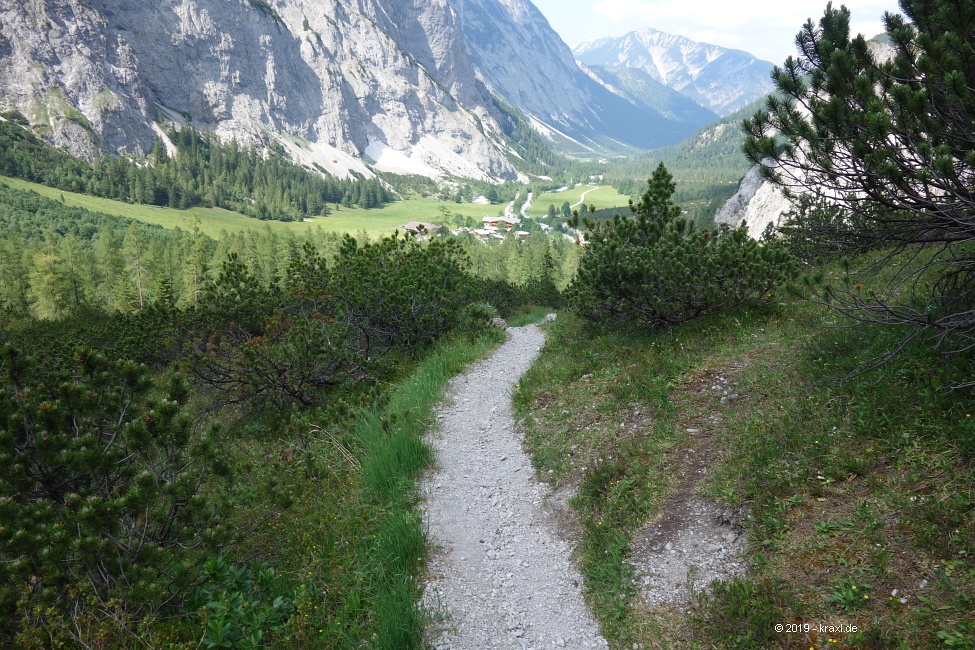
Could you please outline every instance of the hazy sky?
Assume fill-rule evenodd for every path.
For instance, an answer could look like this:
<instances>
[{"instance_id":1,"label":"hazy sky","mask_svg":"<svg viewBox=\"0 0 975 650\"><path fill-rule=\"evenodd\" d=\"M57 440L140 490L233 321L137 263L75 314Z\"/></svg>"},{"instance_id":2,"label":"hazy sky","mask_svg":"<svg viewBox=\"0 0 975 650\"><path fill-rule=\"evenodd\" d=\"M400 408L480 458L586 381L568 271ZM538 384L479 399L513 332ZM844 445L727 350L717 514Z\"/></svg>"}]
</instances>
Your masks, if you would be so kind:
<instances>
[{"instance_id":1,"label":"hazy sky","mask_svg":"<svg viewBox=\"0 0 975 650\"><path fill-rule=\"evenodd\" d=\"M747 51L771 63L782 64L787 56L795 53L794 37L809 17L818 20L822 16L828 0L532 0L570 47L594 37L617 36L645 27L684 36L693 40ZM834 2L834 7L844 4L851 10L853 31L871 37L883 32L882 17L885 11L899 12L897 0L843 0Z\"/></svg>"}]
</instances>

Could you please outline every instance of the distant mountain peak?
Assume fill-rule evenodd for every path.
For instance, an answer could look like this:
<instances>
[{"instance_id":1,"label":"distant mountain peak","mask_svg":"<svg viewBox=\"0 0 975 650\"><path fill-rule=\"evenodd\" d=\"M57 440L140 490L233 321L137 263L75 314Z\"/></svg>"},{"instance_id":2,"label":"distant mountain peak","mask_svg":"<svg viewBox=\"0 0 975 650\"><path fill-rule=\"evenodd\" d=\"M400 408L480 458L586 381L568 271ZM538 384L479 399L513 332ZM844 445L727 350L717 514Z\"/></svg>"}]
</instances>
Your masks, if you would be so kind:
<instances>
[{"instance_id":1,"label":"distant mountain peak","mask_svg":"<svg viewBox=\"0 0 975 650\"><path fill-rule=\"evenodd\" d=\"M563 150L582 153L604 150L617 150L629 147L650 148L678 143L710 119L708 114L686 110L678 117L659 110L653 103L631 96L627 89L607 81L605 77L579 67L571 50L560 38L537 8L528 0L447 0L457 13L470 57L486 85L524 113L538 130Z\"/></svg>"},{"instance_id":2,"label":"distant mountain peak","mask_svg":"<svg viewBox=\"0 0 975 650\"><path fill-rule=\"evenodd\" d=\"M727 115L770 92L773 87L769 76L774 64L759 59L747 52L695 41L682 36L670 34L651 28L643 28L618 37L593 38L578 45L572 50L575 57L587 66L638 68L655 80L666 85L720 115Z\"/></svg>"}]
</instances>

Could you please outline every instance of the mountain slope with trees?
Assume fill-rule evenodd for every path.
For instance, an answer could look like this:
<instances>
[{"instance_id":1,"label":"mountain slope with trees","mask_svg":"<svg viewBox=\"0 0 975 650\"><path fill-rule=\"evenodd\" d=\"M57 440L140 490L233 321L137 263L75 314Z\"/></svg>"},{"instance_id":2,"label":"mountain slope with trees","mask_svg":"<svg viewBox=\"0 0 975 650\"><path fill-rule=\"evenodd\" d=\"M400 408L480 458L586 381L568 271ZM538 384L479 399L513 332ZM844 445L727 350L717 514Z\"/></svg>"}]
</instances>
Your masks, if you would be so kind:
<instances>
[{"instance_id":1,"label":"mountain slope with trees","mask_svg":"<svg viewBox=\"0 0 975 650\"><path fill-rule=\"evenodd\" d=\"M190 128L170 129L166 140L174 145L174 155L170 156L162 140L157 140L146 160L129 157L99 156L92 165L48 145L22 125L27 121L17 111L8 111L0 126L0 173L65 190L134 203L185 209L196 206L221 207L263 220L293 221L329 213L328 204L371 208L379 206L391 198L386 186L377 178L367 180L361 177L345 180L304 168L285 159L280 148L267 157L248 147L240 147L235 140L225 145L216 137Z\"/></svg>"}]
</instances>

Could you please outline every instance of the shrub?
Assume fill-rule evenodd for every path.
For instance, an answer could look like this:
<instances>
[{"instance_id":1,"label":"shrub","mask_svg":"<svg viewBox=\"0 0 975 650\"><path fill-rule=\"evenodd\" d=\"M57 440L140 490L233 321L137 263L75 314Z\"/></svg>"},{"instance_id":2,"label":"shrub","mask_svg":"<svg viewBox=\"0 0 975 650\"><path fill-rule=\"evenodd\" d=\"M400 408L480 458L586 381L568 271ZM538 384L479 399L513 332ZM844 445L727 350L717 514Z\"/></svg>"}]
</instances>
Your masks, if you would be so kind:
<instances>
[{"instance_id":1,"label":"shrub","mask_svg":"<svg viewBox=\"0 0 975 650\"><path fill-rule=\"evenodd\" d=\"M354 332L357 352L363 360L380 357L392 350L399 349L411 352L424 348L454 327L463 307L470 303L471 287L469 276L465 272L467 258L458 242L453 240L435 241L423 245L412 239L402 239L396 236L384 238L375 243L361 245L350 236L345 236L334 265L326 272L324 290L329 296L333 313L350 325Z\"/></svg>"},{"instance_id":2,"label":"shrub","mask_svg":"<svg viewBox=\"0 0 975 650\"><path fill-rule=\"evenodd\" d=\"M675 188L671 175L661 163L648 182L648 188L637 205L630 204L636 218L618 215L611 221L597 224L587 220L588 232L586 250L576 279L569 289L569 301L585 319L607 323L640 322L655 328L671 326L706 315L730 310L750 301L766 301L778 285L795 274L797 266L794 258L775 241L767 241L763 244L749 238L743 225L735 230L723 227L715 231L697 231L671 201Z\"/></svg>"},{"instance_id":3,"label":"shrub","mask_svg":"<svg viewBox=\"0 0 975 650\"><path fill-rule=\"evenodd\" d=\"M0 117L1 117L15 124L22 126L30 126L29 120L19 111L15 109L11 109L0 113Z\"/></svg>"},{"instance_id":4,"label":"shrub","mask_svg":"<svg viewBox=\"0 0 975 650\"><path fill-rule=\"evenodd\" d=\"M235 255L231 255L217 280L206 289L202 306L196 320L200 329L190 341L190 367L195 377L215 392L214 405L243 404L256 409L270 403L282 410L294 403L313 407L318 392L344 381L351 363L348 349L350 328L340 324L331 316L325 297L317 283L316 270L321 261L309 258L294 265L285 292L275 297L260 287L254 277Z\"/></svg>"},{"instance_id":5,"label":"shrub","mask_svg":"<svg viewBox=\"0 0 975 650\"><path fill-rule=\"evenodd\" d=\"M521 308L529 306L545 306L554 309L558 309L564 306L564 297L549 277L543 278L532 278L527 283L520 285L497 279L475 278L474 283L474 292L477 300L486 303L495 307L501 317L508 318Z\"/></svg>"},{"instance_id":6,"label":"shrub","mask_svg":"<svg viewBox=\"0 0 975 650\"><path fill-rule=\"evenodd\" d=\"M191 421L180 410L188 392L177 376L173 379L166 398L152 398L146 367L127 361L110 362L98 352L79 351L58 385L34 384L31 361L7 344L0 355L0 592L5 594L0 620L12 620L12 595L19 592L24 614L48 609L76 614L90 610L92 602L104 604L119 596L127 615L139 620L178 600L196 574L185 550L219 543L223 535L222 509L200 493L207 461L213 458L206 437L195 435ZM0 641L13 630L0 630ZM109 610L95 608L93 617Z\"/></svg>"},{"instance_id":7,"label":"shrub","mask_svg":"<svg viewBox=\"0 0 975 650\"><path fill-rule=\"evenodd\" d=\"M347 235L332 264L308 245L292 264L283 291L263 290L236 256L230 256L217 280L207 290L195 320L198 328L191 340L191 367L194 375L216 393L215 405L248 404L253 407L271 403L282 409L294 403L313 407L326 389L349 380L366 378L390 351L411 354L423 349L471 315L463 309L470 303L470 279L464 270L466 258L458 243L451 240L426 244L393 236L362 245Z\"/></svg>"},{"instance_id":8,"label":"shrub","mask_svg":"<svg viewBox=\"0 0 975 650\"><path fill-rule=\"evenodd\" d=\"M277 637L288 637L289 624L295 610L293 592L289 593L283 581L273 569L257 560L246 566L229 564L224 556L218 556L207 562L203 570L203 583L195 589L188 608L196 612L204 630L202 645L208 648L227 648L252 649L266 647L269 641Z\"/></svg>"},{"instance_id":9,"label":"shrub","mask_svg":"<svg viewBox=\"0 0 975 650\"><path fill-rule=\"evenodd\" d=\"M850 9L829 4L819 22L808 20L796 37L798 56L790 57L771 74L777 90L765 100L765 107L745 122L745 155L761 165L764 175L790 193L811 195L837 206L835 218L809 219L802 223L810 240L830 243L851 252L883 248L883 256L860 271L883 278L884 286L868 295L837 285L821 297L854 322L876 322L896 327L903 334L897 344L874 362L874 366L895 356L913 339L926 332L932 344L950 353L970 349L975 332L975 251L970 244L975 230L975 196L972 191L975 174L975 91L970 72L975 66L975 3L952 0L901 0L902 15L890 12L884 15L886 48L873 48L862 34L854 35Z\"/></svg>"}]
</instances>

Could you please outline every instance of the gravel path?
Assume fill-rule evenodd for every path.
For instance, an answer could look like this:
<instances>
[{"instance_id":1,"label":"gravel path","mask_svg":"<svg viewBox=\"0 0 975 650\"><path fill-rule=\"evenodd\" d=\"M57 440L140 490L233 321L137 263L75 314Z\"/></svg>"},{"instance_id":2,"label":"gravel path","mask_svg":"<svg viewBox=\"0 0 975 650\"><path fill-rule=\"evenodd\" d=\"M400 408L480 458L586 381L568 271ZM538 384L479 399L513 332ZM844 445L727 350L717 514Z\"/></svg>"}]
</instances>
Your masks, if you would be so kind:
<instances>
[{"instance_id":1,"label":"gravel path","mask_svg":"<svg viewBox=\"0 0 975 650\"><path fill-rule=\"evenodd\" d=\"M509 329L509 340L493 354L450 383L447 404L440 409L438 428L430 438L436 450L437 466L423 481L430 538L433 545L424 601L440 617L430 639L437 650L585 648L608 648L581 596L582 579L570 560L572 545L559 537L553 516L543 506L550 489L536 480L513 419L510 400L514 385L531 364L544 342L544 334L535 325Z\"/></svg>"}]
</instances>

